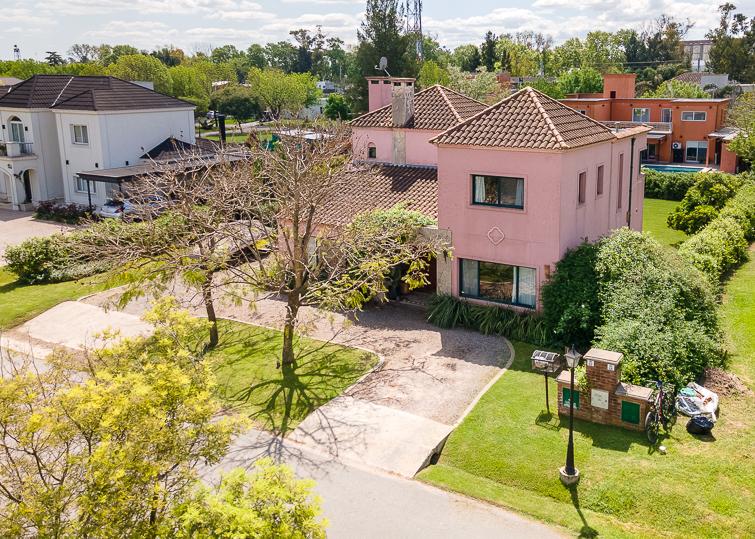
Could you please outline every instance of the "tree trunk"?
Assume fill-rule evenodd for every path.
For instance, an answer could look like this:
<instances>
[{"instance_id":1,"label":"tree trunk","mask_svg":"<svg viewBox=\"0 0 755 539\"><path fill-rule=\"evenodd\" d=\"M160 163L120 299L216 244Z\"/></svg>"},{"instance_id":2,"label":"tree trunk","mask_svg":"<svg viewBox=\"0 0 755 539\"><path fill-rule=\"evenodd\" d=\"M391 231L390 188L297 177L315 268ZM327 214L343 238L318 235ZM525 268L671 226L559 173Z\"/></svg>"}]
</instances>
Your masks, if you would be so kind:
<instances>
[{"instance_id":1,"label":"tree trunk","mask_svg":"<svg viewBox=\"0 0 755 539\"><path fill-rule=\"evenodd\" d=\"M291 292L288 296L284 326L283 336L282 365L282 369L292 369L296 366L293 346L294 342L294 330L300 304L300 297L298 292Z\"/></svg>"},{"instance_id":2,"label":"tree trunk","mask_svg":"<svg viewBox=\"0 0 755 539\"><path fill-rule=\"evenodd\" d=\"M213 348L218 344L219 340L217 320L212 294L212 276L209 276L202 286L202 292L208 320L211 324L210 331L210 340L207 348Z\"/></svg>"}]
</instances>

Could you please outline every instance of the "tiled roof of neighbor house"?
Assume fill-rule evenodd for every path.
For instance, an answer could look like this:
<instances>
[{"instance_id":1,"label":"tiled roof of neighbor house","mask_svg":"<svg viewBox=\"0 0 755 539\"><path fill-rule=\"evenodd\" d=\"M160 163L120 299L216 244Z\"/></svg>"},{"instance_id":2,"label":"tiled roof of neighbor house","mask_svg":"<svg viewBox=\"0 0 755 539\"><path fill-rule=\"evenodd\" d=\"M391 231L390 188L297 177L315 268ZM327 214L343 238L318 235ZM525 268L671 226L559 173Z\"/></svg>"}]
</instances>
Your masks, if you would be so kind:
<instances>
[{"instance_id":1,"label":"tiled roof of neighbor house","mask_svg":"<svg viewBox=\"0 0 755 539\"><path fill-rule=\"evenodd\" d=\"M140 159L153 160L161 160L181 158L185 158L194 155L204 155L217 153L220 144L210 140L199 138L195 139L195 145L172 137L170 137L148 151L140 157Z\"/></svg>"},{"instance_id":2,"label":"tiled roof of neighbor house","mask_svg":"<svg viewBox=\"0 0 755 539\"><path fill-rule=\"evenodd\" d=\"M607 127L567 106L530 87L526 87L480 113L431 139L433 143L478 146L497 148L512 148L550 150L564 150L615 139L615 135Z\"/></svg>"},{"instance_id":3,"label":"tiled roof of neighbor house","mask_svg":"<svg viewBox=\"0 0 755 539\"><path fill-rule=\"evenodd\" d=\"M434 130L443 130L447 129L487 108L485 104L439 85L435 85L414 94L414 113L406 128ZM392 127L392 110L390 104L352 120L351 125L357 127L381 127L388 128Z\"/></svg>"},{"instance_id":4,"label":"tiled roof of neighbor house","mask_svg":"<svg viewBox=\"0 0 755 539\"><path fill-rule=\"evenodd\" d=\"M683 82L692 83L699 85L701 84L702 78L705 75L710 75L713 73L705 72L696 72L691 71L680 74L673 79Z\"/></svg>"},{"instance_id":5,"label":"tiled roof of neighbor house","mask_svg":"<svg viewBox=\"0 0 755 539\"><path fill-rule=\"evenodd\" d=\"M425 167L401 165L376 165L367 170L356 170L350 174L349 183L353 183L353 189L342 189L331 202L316 218L319 223L327 225L342 225L350 223L357 213L378 209L388 209L399 203L407 203L407 209L415 210L433 219L437 219L437 169L433 167Z\"/></svg>"},{"instance_id":6,"label":"tiled roof of neighbor house","mask_svg":"<svg viewBox=\"0 0 755 539\"><path fill-rule=\"evenodd\" d=\"M189 108L192 104L114 77L100 76L36 75L14 86L12 90L0 97L0 107L19 108L50 108L67 110L108 111Z\"/></svg>"}]
</instances>

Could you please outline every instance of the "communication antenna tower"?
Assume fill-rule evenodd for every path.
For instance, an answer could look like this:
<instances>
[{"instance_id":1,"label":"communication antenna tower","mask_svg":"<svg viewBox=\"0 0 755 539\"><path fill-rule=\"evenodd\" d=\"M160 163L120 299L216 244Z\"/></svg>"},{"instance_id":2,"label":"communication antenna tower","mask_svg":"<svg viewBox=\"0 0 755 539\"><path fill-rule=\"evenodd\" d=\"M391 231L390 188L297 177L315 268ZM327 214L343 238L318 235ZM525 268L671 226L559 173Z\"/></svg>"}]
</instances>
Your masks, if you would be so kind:
<instances>
[{"instance_id":1,"label":"communication antenna tower","mask_svg":"<svg viewBox=\"0 0 755 539\"><path fill-rule=\"evenodd\" d=\"M416 40L415 43L417 57L421 60L423 59L423 43L422 20L422 0L406 0L406 30L408 34L413 34Z\"/></svg>"}]
</instances>

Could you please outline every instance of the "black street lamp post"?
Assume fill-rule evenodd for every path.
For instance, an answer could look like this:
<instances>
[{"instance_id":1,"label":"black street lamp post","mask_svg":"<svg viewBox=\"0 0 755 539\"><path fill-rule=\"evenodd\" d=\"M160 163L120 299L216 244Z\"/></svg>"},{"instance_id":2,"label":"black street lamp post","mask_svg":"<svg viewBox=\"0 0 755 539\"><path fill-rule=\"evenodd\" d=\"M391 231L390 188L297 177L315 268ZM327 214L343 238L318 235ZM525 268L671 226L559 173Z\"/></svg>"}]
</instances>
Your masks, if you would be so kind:
<instances>
[{"instance_id":1,"label":"black street lamp post","mask_svg":"<svg viewBox=\"0 0 755 539\"><path fill-rule=\"evenodd\" d=\"M575 349L573 344L571 348L565 355L567 365L570 369L569 414L569 434L566 459L566 463L564 467L560 469L560 476L563 483L568 486L576 484L579 480L579 471L574 465L573 428L574 398L574 369L577 367L582 356Z\"/></svg>"}]
</instances>

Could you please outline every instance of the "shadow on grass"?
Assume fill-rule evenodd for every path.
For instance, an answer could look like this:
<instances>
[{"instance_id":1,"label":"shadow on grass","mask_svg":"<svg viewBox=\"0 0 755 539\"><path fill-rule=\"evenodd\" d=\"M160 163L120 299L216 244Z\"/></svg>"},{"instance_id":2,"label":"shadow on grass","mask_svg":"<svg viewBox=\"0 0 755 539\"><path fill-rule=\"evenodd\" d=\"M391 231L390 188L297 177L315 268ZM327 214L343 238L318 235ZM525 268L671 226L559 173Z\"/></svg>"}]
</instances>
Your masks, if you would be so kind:
<instances>
[{"instance_id":1,"label":"shadow on grass","mask_svg":"<svg viewBox=\"0 0 755 539\"><path fill-rule=\"evenodd\" d=\"M571 500L574 507L583 524L579 532L579 538L591 538L598 537L599 533L596 529L592 528L588 523L581 509L578 491L578 485L567 487L570 492Z\"/></svg>"},{"instance_id":2,"label":"shadow on grass","mask_svg":"<svg viewBox=\"0 0 755 539\"><path fill-rule=\"evenodd\" d=\"M282 337L276 332L266 330L250 331L223 332L220 343L213 354L222 357L218 379L220 397L233 409L248 416L258 424L278 435L284 436L293 429L310 413L340 394L364 374L371 365L374 358L371 354L327 343L300 339L296 347L296 366L277 368L276 364L280 361L280 349Z\"/></svg>"}]
</instances>

